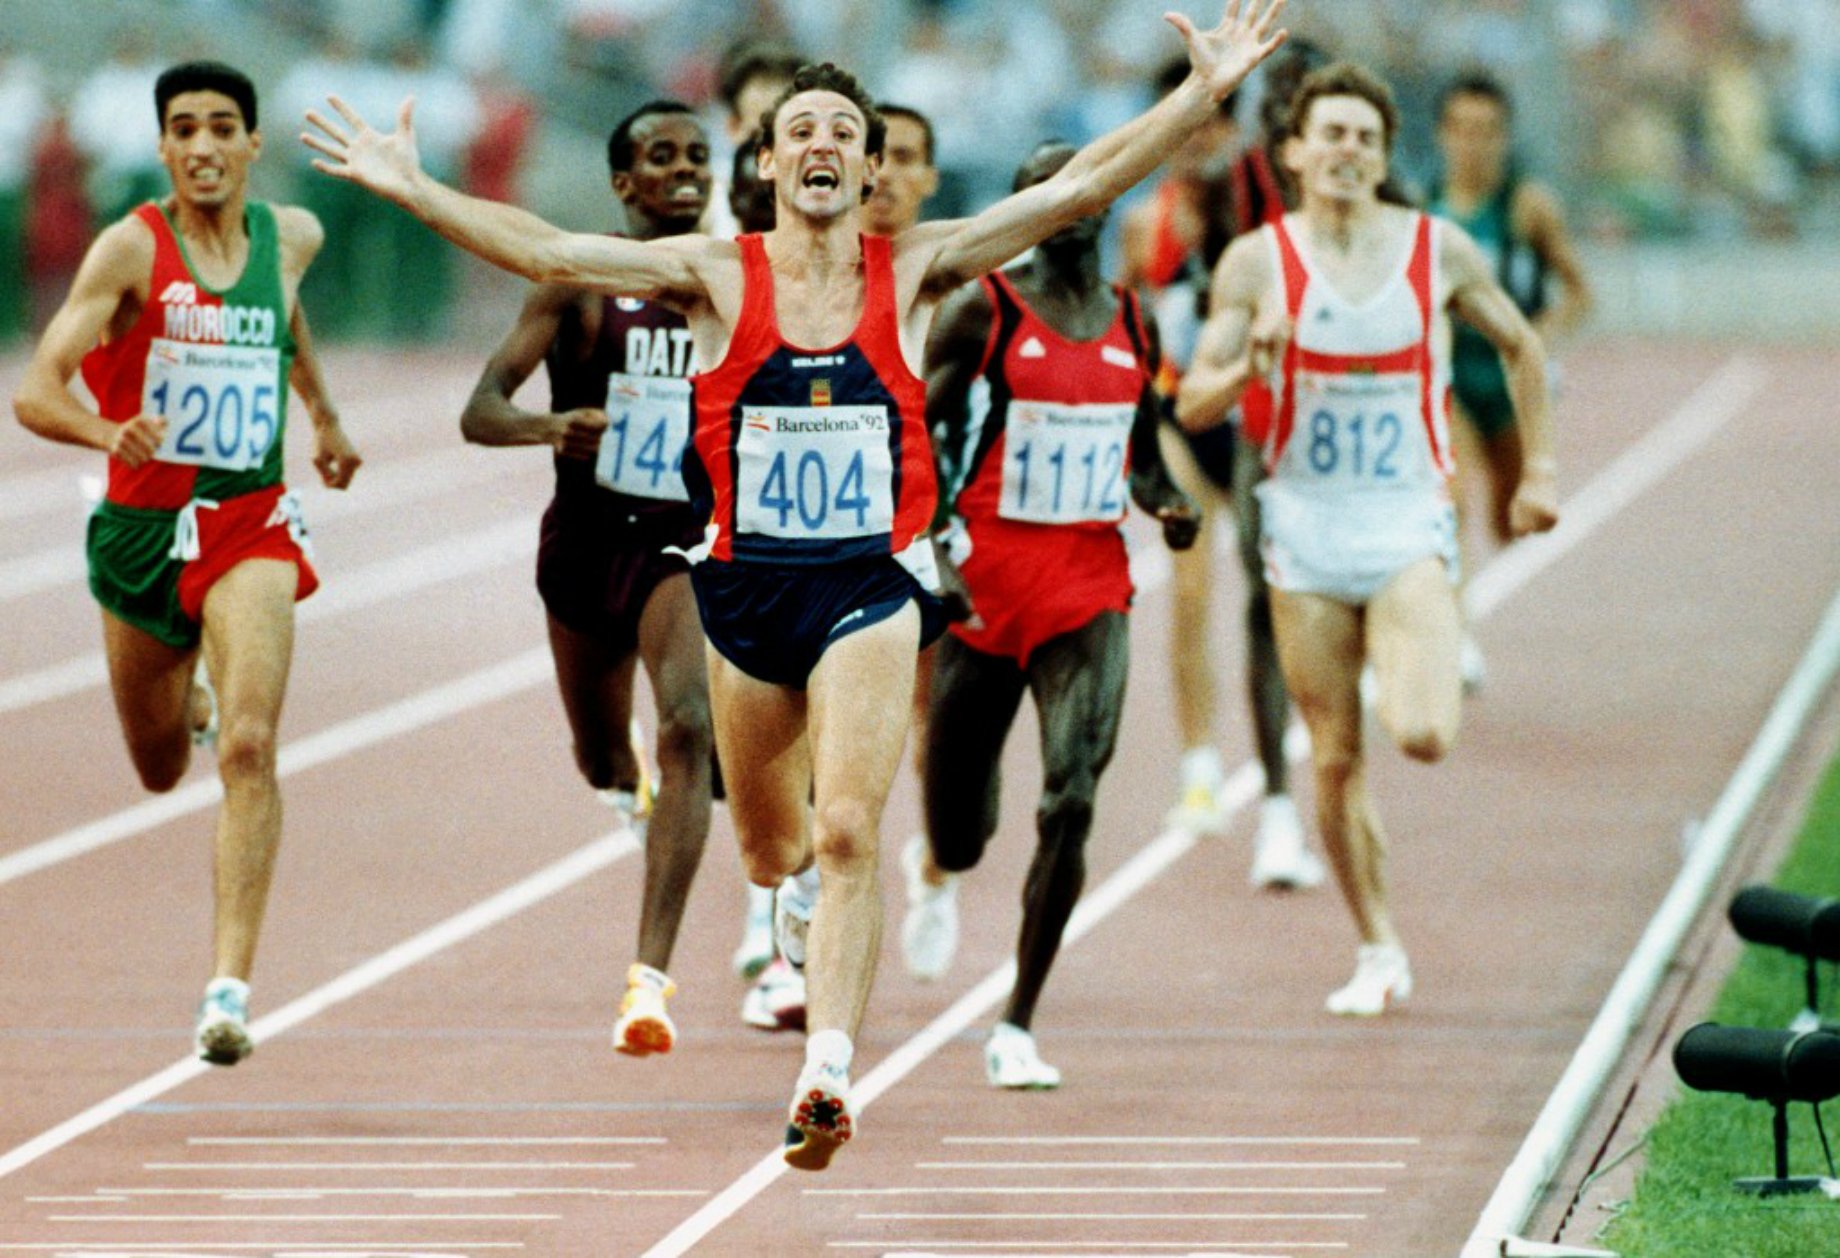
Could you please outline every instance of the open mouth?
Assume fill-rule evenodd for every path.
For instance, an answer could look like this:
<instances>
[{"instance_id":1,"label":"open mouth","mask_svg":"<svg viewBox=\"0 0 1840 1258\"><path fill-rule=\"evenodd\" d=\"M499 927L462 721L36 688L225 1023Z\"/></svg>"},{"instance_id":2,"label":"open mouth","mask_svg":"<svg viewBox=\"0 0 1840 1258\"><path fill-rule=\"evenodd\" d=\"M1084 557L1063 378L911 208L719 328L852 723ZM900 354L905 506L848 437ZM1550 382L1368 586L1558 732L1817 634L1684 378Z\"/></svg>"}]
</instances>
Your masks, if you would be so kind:
<instances>
[{"instance_id":1,"label":"open mouth","mask_svg":"<svg viewBox=\"0 0 1840 1258\"><path fill-rule=\"evenodd\" d=\"M828 168L820 167L807 171L802 181L802 186L815 189L834 190L840 186L840 180L836 172Z\"/></svg>"}]
</instances>

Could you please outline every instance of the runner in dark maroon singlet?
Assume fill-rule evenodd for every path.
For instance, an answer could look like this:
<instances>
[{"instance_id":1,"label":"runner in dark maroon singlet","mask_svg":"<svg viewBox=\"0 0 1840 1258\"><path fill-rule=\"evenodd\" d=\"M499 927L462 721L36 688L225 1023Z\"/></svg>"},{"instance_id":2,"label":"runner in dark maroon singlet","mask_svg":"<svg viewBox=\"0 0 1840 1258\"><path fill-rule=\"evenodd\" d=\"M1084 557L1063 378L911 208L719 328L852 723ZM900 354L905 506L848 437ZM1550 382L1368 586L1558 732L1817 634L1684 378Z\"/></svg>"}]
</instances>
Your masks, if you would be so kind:
<instances>
[{"instance_id":1,"label":"runner in dark maroon singlet","mask_svg":"<svg viewBox=\"0 0 1840 1258\"><path fill-rule=\"evenodd\" d=\"M676 988L666 973L687 897L704 847L710 820L712 739L701 629L688 584L684 548L695 545L702 531L684 490L680 462L689 432L691 343L683 315L654 302L607 295L574 285L546 284L532 292L511 332L486 367L460 422L467 440L486 445L548 445L555 449L556 491L543 520L536 581L547 611L549 638L578 766L587 782L631 825L645 820L645 882L635 959L613 1039L617 1049L634 1057L671 1051L677 1033L664 1003ZM711 180L708 137L688 105L653 100L620 122L609 137L608 156L613 190L625 206L631 237L646 241L694 231L708 203ZM654 801L630 728L635 661L643 662L656 700L660 781ZM551 411L525 412L510 400L540 361L549 367Z\"/></svg>"}]
</instances>

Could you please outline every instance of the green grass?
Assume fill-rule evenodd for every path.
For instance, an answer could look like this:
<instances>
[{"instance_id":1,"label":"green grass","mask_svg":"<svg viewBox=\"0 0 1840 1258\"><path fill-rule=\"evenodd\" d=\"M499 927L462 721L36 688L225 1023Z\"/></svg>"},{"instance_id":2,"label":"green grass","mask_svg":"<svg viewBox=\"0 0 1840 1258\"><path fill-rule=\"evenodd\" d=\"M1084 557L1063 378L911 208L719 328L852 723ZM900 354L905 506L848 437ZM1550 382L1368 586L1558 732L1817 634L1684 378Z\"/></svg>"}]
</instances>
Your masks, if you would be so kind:
<instances>
[{"instance_id":1,"label":"green grass","mask_svg":"<svg viewBox=\"0 0 1840 1258\"><path fill-rule=\"evenodd\" d=\"M1602 1244L1629 1258L1809 1258L1840 1254L1840 1203L1818 1195L1760 1200L1731 1188L1733 1178L1775 1174L1769 1105L1735 1096L1682 1090L1651 1131L1633 1201L1603 1232ZM1777 949L1746 945L1709 1018L1721 1024L1781 1028L1802 1008L1805 962ZM1814 794L1796 844L1770 884L1788 890L1826 896L1840 895L1840 759L1834 760ZM1809 1105L1797 1104L1789 1108L1791 1175L1828 1174ZM1832 1020L1840 1006L1833 964L1821 965L1823 1014ZM1840 1158L1840 1102L1822 1107L1830 1141Z\"/></svg>"}]
</instances>

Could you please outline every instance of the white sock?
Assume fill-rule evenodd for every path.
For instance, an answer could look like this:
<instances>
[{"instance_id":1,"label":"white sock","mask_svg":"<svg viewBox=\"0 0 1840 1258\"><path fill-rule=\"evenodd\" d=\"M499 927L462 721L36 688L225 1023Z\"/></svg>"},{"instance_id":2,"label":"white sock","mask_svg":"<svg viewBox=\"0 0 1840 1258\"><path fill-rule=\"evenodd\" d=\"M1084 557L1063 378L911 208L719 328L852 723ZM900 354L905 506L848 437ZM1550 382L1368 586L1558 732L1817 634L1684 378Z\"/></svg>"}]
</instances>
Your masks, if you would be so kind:
<instances>
[{"instance_id":1,"label":"white sock","mask_svg":"<svg viewBox=\"0 0 1840 1258\"><path fill-rule=\"evenodd\" d=\"M761 887L750 883L747 888L747 915L751 921L771 923L774 889L770 887Z\"/></svg>"},{"instance_id":2,"label":"white sock","mask_svg":"<svg viewBox=\"0 0 1840 1258\"><path fill-rule=\"evenodd\" d=\"M638 983L660 992L664 991L670 984L668 976L663 971L636 961L630 968L627 976L629 986Z\"/></svg>"},{"instance_id":3,"label":"white sock","mask_svg":"<svg viewBox=\"0 0 1840 1258\"><path fill-rule=\"evenodd\" d=\"M820 886L819 866L814 862L809 868L792 876L795 881L806 895L815 902Z\"/></svg>"},{"instance_id":4,"label":"white sock","mask_svg":"<svg viewBox=\"0 0 1840 1258\"><path fill-rule=\"evenodd\" d=\"M225 993L233 994L241 998L246 1003L248 999L250 988L248 983L237 978L224 976L214 978L208 983L205 994L207 999Z\"/></svg>"},{"instance_id":5,"label":"white sock","mask_svg":"<svg viewBox=\"0 0 1840 1258\"><path fill-rule=\"evenodd\" d=\"M815 1032L807 1039L805 1059L807 1066L823 1064L848 1072L853 1058L853 1044L847 1033L834 1029Z\"/></svg>"},{"instance_id":6,"label":"white sock","mask_svg":"<svg viewBox=\"0 0 1840 1258\"><path fill-rule=\"evenodd\" d=\"M1224 776L1224 768L1218 749L1211 746L1200 746L1187 749L1180 759L1179 778L1183 790L1201 786L1211 787L1219 785Z\"/></svg>"}]
</instances>

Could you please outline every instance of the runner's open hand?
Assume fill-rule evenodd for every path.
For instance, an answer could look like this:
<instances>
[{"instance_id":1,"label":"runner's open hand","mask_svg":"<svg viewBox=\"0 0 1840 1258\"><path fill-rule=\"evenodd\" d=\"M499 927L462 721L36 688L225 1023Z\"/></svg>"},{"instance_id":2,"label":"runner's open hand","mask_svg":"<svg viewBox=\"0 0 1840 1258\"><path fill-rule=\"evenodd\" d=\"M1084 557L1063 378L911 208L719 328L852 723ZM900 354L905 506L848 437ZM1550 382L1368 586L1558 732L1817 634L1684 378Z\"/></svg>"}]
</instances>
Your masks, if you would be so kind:
<instances>
[{"instance_id":1,"label":"runner's open hand","mask_svg":"<svg viewBox=\"0 0 1840 1258\"><path fill-rule=\"evenodd\" d=\"M602 438L610 423L606 411L592 408L579 408L552 416L553 429L551 443L562 457L594 460L598 455Z\"/></svg>"},{"instance_id":2,"label":"runner's open hand","mask_svg":"<svg viewBox=\"0 0 1840 1258\"><path fill-rule=\"evenodd\" d=\"M308 146L332 160L313 159L312 166L323 173L355 183L395 202L406 202L421 171L412 121L413 97L405 98L399 112L396 128L388 134L378 133L349 105L337 96L328 96L328 102L344 123L337 123L315 110L308 111L305 120L324 134L303 132L300 139Z\"/></svg>"},{"instance_id":3,"label":"runner's open hand","mask_svg":"<svg viewBox=\"0 0 1840 1258\"><path fill-rule=\"evenodd\" d=\"M1199 31L1188 17L1179 13L1165 13L1165 20L1177 29L1187 45L1192 69L1215 101L1222 101L1238 87L1251 71L1283 43L1288 33L1285 29L1272 30L1272 24L1286 5L1283 0L1228 0L1221 23L1210 31Z\"/></svg>"},{"instance_id":4,"label":"runner's open hand","mask_svg":"<svg viewBox=\"0 0 1840 1258\"><path fill-rule=\"evenodd\" d=\"M342 490L348 487L363 459L336 421L314 425L315 443L314 465L323 482L328 488Z\"/></svg>"}]
</instances>

